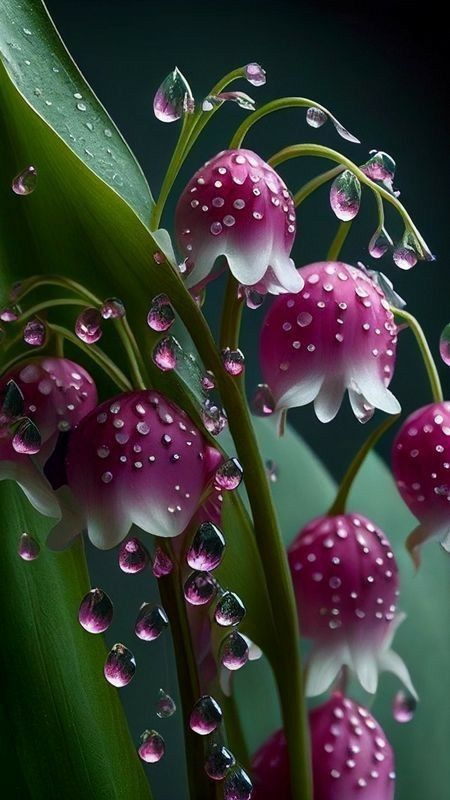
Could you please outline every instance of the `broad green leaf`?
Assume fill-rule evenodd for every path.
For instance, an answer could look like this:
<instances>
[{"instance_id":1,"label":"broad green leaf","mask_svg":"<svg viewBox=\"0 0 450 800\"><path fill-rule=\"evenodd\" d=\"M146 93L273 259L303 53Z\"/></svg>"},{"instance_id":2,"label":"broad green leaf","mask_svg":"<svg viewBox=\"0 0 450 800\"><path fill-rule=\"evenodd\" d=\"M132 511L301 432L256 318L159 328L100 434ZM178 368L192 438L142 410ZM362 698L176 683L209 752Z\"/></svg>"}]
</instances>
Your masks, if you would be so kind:
<instances>
[{"instance_id":1,"label":"broad green leaf","mask_svg":"<svg viewBox=\"0 0 450 800\"><path fill-rule=\"evenodd\" d=\"M136 212L145 223L149 220L153 201L150 190L141 169L124 140L105 110L93 93L65 48L43 4L38 0L2 0L0 30L0 57L9 76L26 101L89 168L114 189ZM33 163L33 153L30 149L27 160L19 166L20 170Z\"/></svg>"}]
</instances>

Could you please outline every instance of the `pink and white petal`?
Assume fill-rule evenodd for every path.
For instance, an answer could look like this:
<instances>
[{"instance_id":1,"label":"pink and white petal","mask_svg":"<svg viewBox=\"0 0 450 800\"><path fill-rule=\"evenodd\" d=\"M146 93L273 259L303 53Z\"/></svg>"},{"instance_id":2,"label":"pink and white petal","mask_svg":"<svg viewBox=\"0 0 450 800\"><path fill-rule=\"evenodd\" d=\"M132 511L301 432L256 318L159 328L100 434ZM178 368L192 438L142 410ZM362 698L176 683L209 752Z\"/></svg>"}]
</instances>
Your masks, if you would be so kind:
<instances>
[{"instance_id":1,"label":"pink and white petal","mask_svg":"<svg viewBox=\"0 0 450 800\"><path fill-rule=\"evenodd\" d=\"M223 254L222 249L213 242L200 246L193 256L195 255L195 263L193 268L187 274L184 281L187 288L190 289L204 285L209 276L218 257ZM188 263L191 260L189 256Z\"/></svg>"},{"instance_id":2,"label":"pink and white petal","mask_svg":"<svg viewBox=\"0 0 450 800\"><path fill-rule=\"evenodd\" d=\"M382 645L382 649L386 650L390 649L391 645L399 627L406 619L406 613L402 612L397 612L389 626L388 630L383 640Z\"/></svg>"},{"instance_id":3,"label":"pink and white petal","mask_svg":"<svg viewBox=\"0 0 450 800\"><path fill-rule=\"evenodd\" d=\"M269 263L272 250L272 235L265 233L262 228L260 235L256 237L252 237L252 242L244 244L238 241L232 240L227 243L226 250L226 255L230 270L238 282L245 286L252 286L260 281L265 274Z\"/></svg>"},{"instance_id":4,"label":"pink and white petal","mask_svg":"<svg viewBox=\"0 0 450 800\"><path fill-rule=\"evenodd\" d=\"M373 649L360 642L350 646L351 658L352 662L351 667L355 673L358 680L362 687L370 694L375 694L378 686L378 667L377 656Z\"/></svg>"},{"instance_id":5,"label":"pink and white petal","mask_svg":"<svg viewBox=\"0 0 450 800\"><path fill-rule=\"evenodd\" d=\"M107 550L112 548L119 544L128 534L131 527L131 522L124 512L122 508L107 506L102 506L96 508L88 513L87 528L88 537L94 546L102 550Z\"/></svg>"},{"instance_id":6,"label":"pink and white petal","mask_svg":"<svg viewBox=\"0 0 450 800\"><path fill-rule=\"evenodd\" d=\"M252 288L263 294L268 293L276 295L289 293L296 294L304 287L304 281L291 258L286 257L280 258L272 257L270 265L260 281Z\"/></svg>"},{"instance_id":7,"label":"pink and white petal","mask_svg":"<svg viewBox=\"0 0 450 800\"><path fill-rule=\"evenodd\" d=\"M59 520L47 537L47 545L51 550L60 551L65 549L80 535L81 535L86 527L85 521L80 512L80 504L75 500L74 495L66 484L55 491L59 506Z\"/></svg>"},{"instance_id":8,"label":"pink and white petal","mask_svg":"<svg viewBox=\"0 0 450 800\"><path fill-rule=\"evenodd\" d=\"M418 696L411 679L409 671L402 658L395 652L389 649L382 652L378 655L378 660L379 670L390 672L396 675L413 697L417 700Z\"/></svg>"},{"instance_id":9,"label":"pink and white petal","mask_svg":"<svg viewBox=\"0 0 450 800\"><path fill-rule=\"evenodd\" d=\"M314 410L320 422L326 423L332 420L339 411L346 388L345 383L341 375L331 375L326 377L314 401Z\"/></svg>"},{"instance_id":10,"label":"pink and white petal","mask_svg":"<svg viewBox=\"0 0 450 800\"><path fill-rule=\"evenodd\" d=\"M314 400L318 394L320 390L325 377L323 373L305 373L300 380L289 387L280 397L277 402L277 408L278 410L291 408L306 405Z\"/></svg>"},{"instance_id":11,"label":"pink and white petal","mask_svg":"<svg viewBox=\"0 0 450 800\"><path fill-rule=\"evenodd\" d=\"M385 386L382 378L376 370L369 370L363 366L353 373L353 379L360 392L369 404L389 414L397 414L401 412L401 407L398 401L389 389Z\"/></svg>"},{"instance_id":12,"label":"pink and white petal","mask_svg":"<svg viewBox=\"0 0 450 800\"><path fill-rule=\"evenodd\" d=\"M58 502L54 492L50 484L38 468L29 457L21 457L20 460L8 461L0 461L0 480L11 480L16 482L20 487L31 504L38 512L47 517L56 518L60 517L60 510Z\"/></svg>"},{"instance_id":13,"label":"pink and white petal","mask_svg":"<svg viewBox=\"0 0 450 800\"><path fill-rule=\"evenodd\" d=\"M348 390L349 399L352 410L355 416L360 423L364 424L370 420L373 416L375 411L374 407L369 404L360 392L350 387Z\"/></svg>"},{"instance_id":14,"label":"pink and white petal","mask_svg":"<svg viewBox=\"0 0 450 800\"><path fill-rule=\"evenodd\" d=\"M348 648L344 642L334 643L334 646L327 646L318 644L314 645L308 660L306 680L306 696L313 697L323 694L335 681L341 669L344 664L349 664L351 660Z\"/></svg>"}]
</instances>

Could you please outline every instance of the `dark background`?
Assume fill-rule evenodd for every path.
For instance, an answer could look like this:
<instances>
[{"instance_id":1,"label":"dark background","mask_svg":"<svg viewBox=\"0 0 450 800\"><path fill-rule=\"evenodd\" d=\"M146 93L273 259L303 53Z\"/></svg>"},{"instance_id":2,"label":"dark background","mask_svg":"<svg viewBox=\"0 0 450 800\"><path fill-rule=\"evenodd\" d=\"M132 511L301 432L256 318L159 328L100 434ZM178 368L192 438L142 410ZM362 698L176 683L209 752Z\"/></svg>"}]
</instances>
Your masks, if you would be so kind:
<instances>
[{"instance_id":1,"label":"dark background","mask_svg":"<svg viewBox=\"0 0 450 800\"><path fill-rule=\"evenodd\" d=\"M399 293L408 300L408 309L421 319L436 357L440 331L450 318L447 265L448 236L449 130L446 96L448 81L447 29L432 3L415 10L410 3L338 3L283 0L269 4L247 0L241 4L136 0L48 0L47 5L69 50L134 151L156 196L177 135L178 126L158 123L152 115L152 97L162 79L177 64L187 77L197 98L202 98L221 75L249 61L259 61L267 71L267 85L259 89L243 83L240 87L261 103L278 96L299 94L317 100L330 109L363 143L355 146L340 139L330 124L316 132L306 126L302 110L283 112L256 125L246 143L266 158L289 143L316 141L341 150L357 163L364 163L371 148L383 149L395 158L400 196L437 258L435 264L419 263L411 273L401 273L387 256L377 265L392 278ZM315 422L311 407L291 412L290 420L318 451L337 478L366 432L354 422L346 402L337 419L326 427ZM298 266L324 258L336 226L325 189L302 206L298 216L299 233L294 253ZM115 634L127 625L143 592L149 601L154 590L145 577L118 576L114 554L91 553L93 573L109 592L125 597L116 616ZM410 332L400 336L398 369L392 386L406 411L430 400L429 388ZM178 190L205 160L224 148L245 113L231 104L218 113L192 152L179 181ZM376 211L370 193L364 192L361 213L342 252L345 261L371 263L366 246L376 226ZM168 759L151 769L157 800L182 800L183 764L174 771L173 761ZM147 646L137 643L135 655L148 660L148 703L152 703L158 684L173 690L165 673L163 649L170 648L161 638L149 657ZM249 388L258 381L256 342L262 311L246 314L243 345L246 355ZM281 170L293 191L318 171L328 168L327 162L301 160ZM137 683L123 692L135 737L142 731L142 695ZM157 725L168 738L168 750L180 752L175 738L182 734L174 718ZM209 292L207 311L211 319L217 318L224 284L217 281ZM400 236L403 228L397 215L387 214L391 235ZM170 231L176 192L167 208L165 223ZM440 365L445 391L449 381L445 367ZM389 437L381 449L387 454Z\"/></svg>"}]
</instances>

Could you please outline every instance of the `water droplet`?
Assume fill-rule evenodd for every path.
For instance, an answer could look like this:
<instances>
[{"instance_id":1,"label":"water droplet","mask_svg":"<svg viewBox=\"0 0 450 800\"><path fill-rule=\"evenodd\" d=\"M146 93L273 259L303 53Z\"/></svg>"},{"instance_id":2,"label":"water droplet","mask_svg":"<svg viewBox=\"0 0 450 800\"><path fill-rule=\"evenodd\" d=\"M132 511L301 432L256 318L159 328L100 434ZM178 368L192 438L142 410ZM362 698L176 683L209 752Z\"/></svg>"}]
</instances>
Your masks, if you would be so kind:
<instances>
[{"instance_id":1,"label":"water droplet","mask_svg":"<svg viewBox=\"0 0 450 800\"><path fill-rule=\"evenodd\" d=\"M443 361L447 366L450 366L450 323L443 328L440 338L439 347L440 354Z\"/></svg>"},{"instance_id":2,"label":"water droplet","mask_svg":"<svg viewBox=\"0 0 450 800\"><path fill-rule=\"evenodd\" d=\"M174 310L167 295L163 294L160 294L153 299L147 317L147 325L153 330L157 332L162 332L168 330L173 324L175 320L175 315Z\"/></svg>"},{"instance_id":3,"label":"water droplet","mask_svg":"<svg viewBox=\"0 0 450 800\"><path fill-rule=\"evenodd\" d=\"M271 390L267 384L258 384L257 388L252 401L252 408L255 415L260 416L269 416L274 412L275 406L275 402Z\"/></svg>"},{"instance_id":4,"label":"water droplet","mask_svg":"<svg viewBox=\"0 0 450 800\"><path fill-rule=\"evenodd\" d=\"M400 723L405 723L409 722L413 719L417 705L417 701L412 695L408 694L401 690L395 695L393 700L392 711L394 719Z\"/></svg>"},{"instance_id":5,"label":"water droplet","mask_svg":"<svg viewBox=\"0 0 450 800\"><path fill-rule=\"evenodd\" d=\"M219 600L214 611L214 618L217 624L224 627L233 626L239 624L245 616L246 610L244 605L240 598L234 593L230 591L226 591Z\"/></svg>"},{"instance_id":6,"label":"water droplet","mask_svg":"<svg viewBox=\"0 0 450 800\"><path fill-rule=\"evenodd\" d=\"M307 124L313 128L319 128L323 126L326 122L328 118L327 114L319 108L313 107L307 108L306 117Z\"/></svg>"},{"instance_id":7,"label":"water droplet","mask_svg":"<svg viewBox=\"0 0 450 800\"><path fill-rule=\"evenodd\" d=\"M146 549L138 538L132 537L123 542L120 547L118 559L119 567L123 572L131 574L137 574L145 569L149 560L149 555Z\"/></svg>"},{"instance_id":8,"label":"water droplet","mask_svg":"<svg viewBox=\"0 0 450 800\"><path fill-rule=\"evenodd\" d=\"M395 247L393 254L393 260L397 267L404 270L408 270L415 266L417 262L417 255L414 249L402 243Z\"/></svg>"},{"instance_id":9,"label":"water droplet","mask_svg":"<svg viewBox=\"0 0 450 800\"><path fill-rule=\"evenodd\" d=\"M258 87L264 85L266 82L266 71L262 67L262 66L255 62L253 62L246 65L244 69L244 73L247 81L253 85Z\"/></svg>"},{"instance_id":10,"label":"water droplet","mask_svg":"<svg viewBox=\"0 0 450 800\"><path fill-rule=\"evenodd\" d=\"M29 561L33 561L39 556L40 552L40 546L38 542L31 536L27 533L23 533L20 537L18 547L18 553L20 557L24 560Z\"/></svg>"},{"instance_id":11,"label":"water droplet","mask_svg":"<svg viewBox=\"0 0 450 800\"><path fill-rule=\"evenodd\" d=\"M266 473L269 481L272 483L276 483L278 479L279 475L279 469L277 463L271 459L265 460Z\"/></svg>"},{"instance_id":12,"label":"water droplet","mask_svg":"<svg viewBox=\"0 0 450 800\"><path fill-rule=\"evenodd\" d=\"M225 547L225 540L221 531L214 523L207 521L202 523L197 530L190 546L186 554L186 561L191 568L202 572L207 572L216 569L221 561Z\"/></svg>"},{"instance_id":13,"label":"water droplet","mask_svg":"<svg viewBox=\"0 0 450 800\"><path fill-rule=\"evenodd\" d=\"M389 249L393 244L392 239L384 228L376 230L369 243L368 248L369 253L372 257L377 259L382 257Z\"/></svg>"},{"instance_id":14,"label":"water droplet","mask_svg":"<svg viewBox=\"0 0 450 800\"><path fill-rule=\"evenodd\" d=\"M222 360L225 370L230 374L237 377L243 373L245 365L245 357L240 349L232 349L228 347L221 351Z\"/></svg>"},{"instance_id":15,"label":"water droplet","mask_svg":"<svg viewBox=\"0 0 450 800\"><path fill-rule=\"evenodd\" d=\"M23 27L25 28L22 28L24 34L28 36L32 36L32 31L30 29Z\"/></svg>"},{"instance_id":16,"label":"water droplet","mask_svg":"<svg viewBox=\"0 0 450 800\"><path fill-rule=\"evenodd\" d=\"M19 420L15 427L12 442L13 449L18 453L22 454L31 455L38 453L41 447L41 436L38 429L31 419L27 418L23 418L22 420Z\"/></svg>"},{"instance_id":17,"label":"water droplet","mask_svg":"<svg viewBox=\"0 0 450 800\"><path fill-rule=\"evenodd\" d=\"M207 735L215 731L221 723L222 719L222 712L220 707L216 700L210 695L203 695L195 704L190 715L189 724L191 730L200 735Z\"/></svg>"},{"instance_id":18,"label":"water droplet","mask_svg":"<svg viewBox=\"0 0 450 800\"><path fill-rule=\"evenodd\" d=\"M172 716L176 711L176 704L172 697L161 688L160 689L158 694L158 698L155 704L155 709L156 715L160 718L168 718Z\"/></svg>"},{"instance_id":19,"label":"water droplet","mask_svg":"<svg viewBox=\"0 0 450 800\"><path fill-rule=\"evenodd\" d=\"M17 321L19 316L19 312L14 308L4 308L0 313L0 320L8 323Z\"/></svg>"},{"instance_id":20,"label":"water droplet","mask_svg":"<svg viewBox=\"0 0 450 800\"><path fill-rule=\"evenodd\" d=\"M144 603L141 607L135 625L135 634L141 639L147 641L152 641L158 638L169 623L168 618L164 610L161 606Z\"/></svg>"},{"instance_id":21,"label":"water droplet","mask_svg":"<svg viewBox=\"0 0 450 800\"><path fill-rule=\"evenodd\" d=\"M220 434L227 424L227 418L224 411L207 398L202 405L202 418L204 426L209 433L216 436Z\"/></svg>"},{"instance_id":22,"label":"water droplet","mask_svg":"<svg viewBox=\"0 0 450 800\"><path fill-rule=\"evenodd\" d=\"M203 605L209 603L217 591L217 584L213 576L206 572L193 572L187 579L184 585L184 594L186 601L193 605Z\"/></svg>"},{"instance_id":23,"label":"water droplet","mask_svg":"<svg viewBox=\"0 0 450 800\"><path fill-rule=\"evenodd\" d=\"M233 631L222 642L220 653L220 658L221 664L231 670L238 670L247 663L249 656L249 646L245 638L237 631Z\"/></svg>"},{"instance_id":24,"label":"water droplet","mask_svg":"<svg viewBox=\"0 0 450 800\"><path fill-rule=\"evenodd\" d=\"M255 111L255 101L250 96L243 92L237 91L232 91L230 92L223 92L214 96L208 96L205 101L216 105L222 102L229 101L237 103L242 110Z\"/></svg>"},{"instance_id":25,"label":"water droplet","mask_svg":"<svg viewBox=\"0 0 450 800\"><path fill-rule=\"evenodd\" d=\"M139 755L142 760L147 763L156 763L161 760L165 753L165 743L163 738L159 733L154 730L146 730L141 736L141 744L138 750Z\"/></svg>"},{"instance_id":26,"label":"water droplet","mask_svg":"<svg viewBox=\"0 0 450 800\"><path fill-rule=\"evenodd\" d=\"M367 162L360 167L361 171L372 180L380 182L388 181L392 182L395 174L396 165L394 159L386 153L381 151L376 151Z\"/></svg>"},{"instance_id":27,"label":"water droplet","mask_svg":"<svg viewBox=\"0 0 450 800\"><path fill-rule=\"evenodd\" d=\"M126 646L120 643L116 643L109 652L104 665L104 676L109 683L118 688L125 686L132 680L136 670L136 662L133 654Z\"/></svg>"},{"instance_id":28,"label":"water droplet","mask_svg":"<svg viewBox=\"0 0 450 800\"><path fill-rule=\"evenodd\" d=\"M313 319L313 317L309 312L303 311L305 312L300 312L297 317L297 324L301 327L306 327L310 325Z\"/></svg>"},{"instance_id":29,"label":"water droplet","mask_svg":"<svg viewBox=\"0 0 450 800\"><path fill-rule=\"evenodd\" d=\"M46 328L44 323L36 318L30 320L26 325L23 332L23 338L26 343L31 346L41 346L45 343L46 333Z\"/></svg>"},{"instance_id":30,"label":"water droplet","mask_svg":"<svg viewBox=\"0 0 450 800\"><path fill-rule=\"evenodd\" d=\"M189 84L177 66L163 81L155 95L153 105L154 113L157 119L163 122L173 122L179 119L187 112L193 111L194 99Z\"/></svg>"},{"instance_id":31,"label":"water droplet","mask_svg":"<svg viewBox=\"0 0 450 800\"><path fill-rule=\"evenodd\" d=\"M350 170L346 170L336 177L332 184L330 191L330 203L331 207L338 219L345 221L349 221L355 218L358 213L360 207L361 191L361 185L357 178Z\"/></svg>"},{"instance_id":32,"label":"water droplet","mask_svg":"<svg viewBox=\"0 0 450 800\"><path fill-rule=\"evenodd\" d=\"M79 111L84 112L85 112L87 108L85 104L81 102L76 103L76 107Z\"/></svg>"},{"instance_id":33,"label":"water droplet","mask_svg":"<svg viewBox=\"0 0 450 800\"><path fill-rule=\"evenodd\" d=\"M123 303L120 299L116 298L109 298L105 300L103 305L100 310L101 315L103 319L120 319L124 317L126 312L125 307Z\"/></svg>"},{"instance_id":34,"label":"water droplet","mask_svg":"<svg viewBox=\"0 0 450 800\"><path fill-rule=\"evenodd\" d=\"M113 605L111 599L102 589L94 588L87 593L83 598L79 607L78 618L81 625L84 629L91 633L97 634L105 631L110 627L113 616Z\"/></svg>"},{"instance_id":35,"label":"water droplet","mask_svg":"<svg viewBox=\"0 0 450 800\"><path fill-rule=\"evenodd\" d=\"M31 165L15 176L11 185L14 193L23 196L31 194L35 189L37 185L37 169Z\"/></svg>"},{"instance_id":36,"label":"water droplet","mask_svg":"<svg viewBox=\"0 0 450 800\"><path fill-rule=\"evenodd\" d=\"M169 371L174 369L177 365L177 350L179 347L178 343L171 335L160 340L156 345L153 351L152 357L155 364L163 371Z\"/></svg>"},{"instance_id":37,"label":"water droplet","mask_svg":"<svg viewBox=\"0 0 450 800\"><path fill-rule=\"evenodd\" d=\"M215 474L214 481L215 485L219 488L228 491L234 491L240 484L243 477L243 469L237 458L230 458L218 468Z\"/></svg>"},{"instance_id":38,"label":"water droplet","mask_svg":"<svg viewBox=\"0 0 450 800\"><path fill-rule=\"evenodd\" d=\"M160 578L170 574L173 570L174 566L172 561L168 555L163 551L161 547L157 546L154 553L152 569L153 574L156 578Z\"/></svg>"},{"instance_id":39,"label":"water droplet","mask_svg":"<svg viewBox=\"0 0 450 800\"><path fill-rule=\"evenodd\" d=\"M249 776L241 767L236 767L229 772L224 781L223 794L223 800L250 800L251 796L252 796L253 786Z\"/></svg>"},{"instance_id":40,"label":"water droplet","mask_svg":"<svg viewBox=\"0 0 450 800\"><path fill-rule=\"evenodd\" d=\"M204 391L210 391L214 389L216 385L215 380L214 374L208 370L201 379L201 384Z\"/></svg>"},{"instance_id":41,"label":"water droplet","mask_svg":"<svg viewBox=\"0 0 450 800\"><path fill-rule=\"evenodd\" d=\"M98 342L102 335L101 323L102 319L100 312L94 308L85 308L77 318L75 325L75 332L79 339L88 344Z\"/></svg>"},{"instance_id":42,"label":"water droplet","mask_svg":"<svg viewBox=\"0 0 450 800\"><path fill-rule=\"evenodd\" d=\"M219 781L224 778L230 767L234 766L235 762L235 759L231 751L221 744L213 743L207 753L204 767L207 775L213 780Z\"/></svg>"}]
</instances>

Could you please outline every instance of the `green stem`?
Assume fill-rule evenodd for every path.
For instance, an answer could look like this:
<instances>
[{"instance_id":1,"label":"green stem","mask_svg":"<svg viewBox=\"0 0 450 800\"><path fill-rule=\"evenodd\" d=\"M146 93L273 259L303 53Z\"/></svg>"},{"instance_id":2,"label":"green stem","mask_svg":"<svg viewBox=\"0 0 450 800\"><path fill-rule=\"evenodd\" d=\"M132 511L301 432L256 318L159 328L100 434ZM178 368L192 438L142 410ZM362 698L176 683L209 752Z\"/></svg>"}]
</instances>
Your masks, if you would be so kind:
<instances>
[{"instance_id":1,"label":"green stem","mask_svg":"<svg viewBox=\"0 0 450 800\"><path fill-rule=\"evenodd\" d=\"M244 303L243 299L238 297L238 288L239 284L230 272L228 278L223 307L222 314L219 340L221 349L228 347L235 349L239 347L240 329Z\"/></svg>"},{"instance_id":2,"label":"green stem","mask_svg":"<svg viewBox=\"0 0 450 800\"><path fill-rule=\"evenodd\" d=\"M344 171L344 167L340 166L331 169L315 177L302 186L294 195L294 205L297 207L311 194L327 182L334 179L338 175Z\"/></svg>"},{"instance_id":3,"label":"green stem","mask_svg":"<svg viewBox=\"0 0 450 800\"><path fill-rule=\"evenodd\" d=\"M95 306L101 306L102 302L92 293L82 285L72 279L55 274L48 274L43 276L37 276L24 282L24 290L18 295L18 300L22 299L36 288L49 285L63 287L72 291L85 298L86 302L90 303Z\"/></svg>"},{"instance_id":4,"label":"green stem","mask_svg":"<svg viewBox=\"0 0 450 800\"><path fill-rule=\"evenodd\" d=\"M124 317L115 321L118 334L127 355L134 380L137 388L142 389L149 388L150 383L147 371L136 340L126 317Z\"/></svg>"},{"instance_id":5,"label":"green stem","mask_svg":"<svg viewBox=\"0 0 450 800\"><path fill-rule=\"evenodd\" d=\"M395 316L404 321L412 331L416 339L427 373L433 398L436 403L443 402L443 394L439 376L436 365L423 330L418 321L412 314L394 307L391 310Z\"/></svg>"},{"instance_id":6,"label":"green stem","mask_svg":"<svg viewBox=\"0 0 450 800\"><path fill-rule=\"evenodd\" d=\"M345 513L348 496L355 478L365 459L370 451L376 444L387 430L399 419L400 415L393 415L383 420L379 426L374 429L358 451L349 466L339 486L335 500L327 513L330 517Z\"/></svg>"},{"instance_id":7,"label":"green stem","mask_svg":"<svg viewBox=\"0 0 450 800\"><path fill-rule=\"evenodd\" d=\"M133 388L128 379L120 369L116 365L100 348L93 344L88 345L83 342L71 331L62 326L52 323L48 325L48 329L54 333L59 335L79 348L95 362L117 386L122 391L129 391Z\"/></svg>"},{"instance_id":8,"label":"green stem","mask_svg":"<svg viewBox=\"0 0 450 800\"><path fill-rule=\"evenodd\" d=\"M60 306L85 306L85 302L76 298L55 298L57 299L46 300L31 307L22 313L18 321L23 322L35 316L40 314L41 311Z\"/></svg>"},{"instance_id":9,"label":"green stem","mask_svg":"<svg viewBox=\"0 0 450 800\"><path fill-rule=\"evenodd\" d=\"M337 232L329 249L327 255L327 261L336 261L339 257L342 248L351 228L352 222L350 221L348 222L341 222L338 228Z\"/></svg>"}]
</instances>

